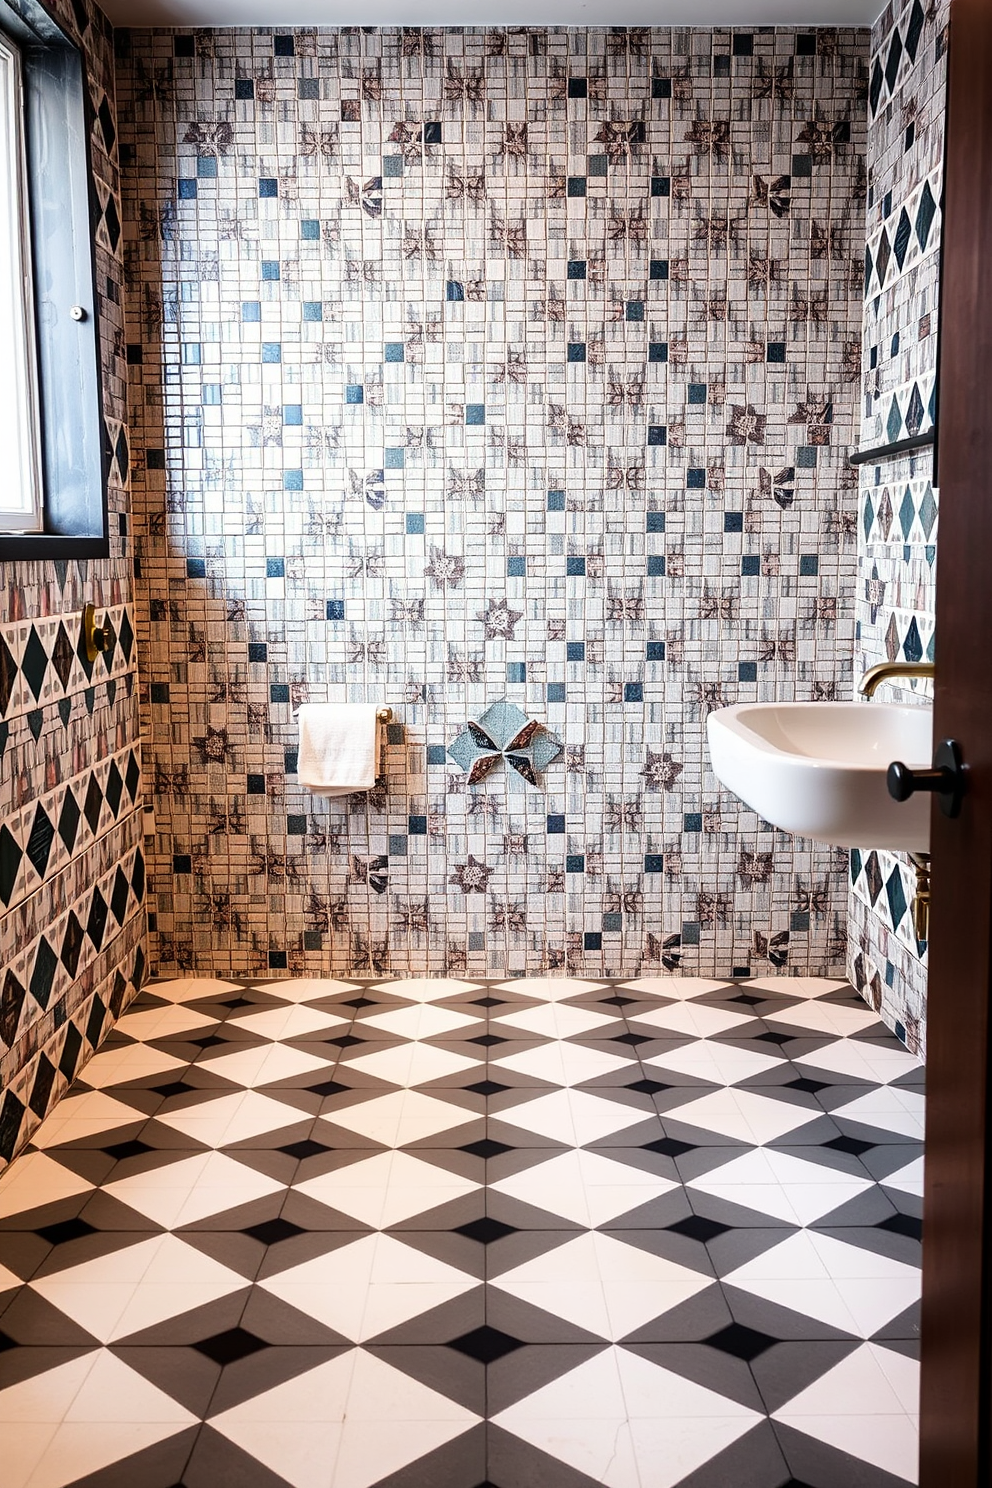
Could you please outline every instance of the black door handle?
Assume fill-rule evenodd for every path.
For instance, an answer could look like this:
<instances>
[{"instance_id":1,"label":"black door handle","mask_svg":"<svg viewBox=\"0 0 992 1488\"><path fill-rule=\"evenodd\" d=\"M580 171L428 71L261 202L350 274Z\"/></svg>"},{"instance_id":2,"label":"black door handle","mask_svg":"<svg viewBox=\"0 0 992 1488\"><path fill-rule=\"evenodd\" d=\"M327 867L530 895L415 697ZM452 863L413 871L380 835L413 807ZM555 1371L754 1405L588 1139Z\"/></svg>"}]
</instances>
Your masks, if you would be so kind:
<instances>
[{"instance_id":1,"label":"black door handle","mask_svg":"<svg viewBox=\"0 0 992 1488\"><path fill-rule=\"evenodd\" d=\"M955 740L946 740L937 745L931 769L914 769L898 761L891 763L887 772L887 786L890 797L902 803L918 792L931 792L937 795L940 808L945 816L953 818L959 814L966 785L966 775L960 747Z\"/></svg>"}]
</instances>

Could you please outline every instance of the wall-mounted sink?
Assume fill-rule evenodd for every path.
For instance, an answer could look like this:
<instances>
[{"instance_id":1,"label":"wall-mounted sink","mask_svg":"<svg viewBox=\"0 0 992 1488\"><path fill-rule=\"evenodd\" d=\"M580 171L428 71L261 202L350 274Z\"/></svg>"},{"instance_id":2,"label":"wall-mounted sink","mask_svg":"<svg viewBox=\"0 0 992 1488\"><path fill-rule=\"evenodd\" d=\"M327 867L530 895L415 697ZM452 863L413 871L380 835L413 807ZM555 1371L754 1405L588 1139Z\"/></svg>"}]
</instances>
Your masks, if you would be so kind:
<instances>
[{"instance_id":1,"label":"wall-mounted sink","mask_svg":"<svg viewBox=\"0 0 992 1488\"><path fill-rule=\"evenodd\" d=\"M820 703L745 704L721 709L709 715L707 730L712 765L718 780L772 825L787 832L832 845L922 853L929 850L930 798L920 794L898 803L887 794L886 771L894 759L916 768L929 767L932 750L932 709L883 703Z\"/></svg>"}]
</instances>

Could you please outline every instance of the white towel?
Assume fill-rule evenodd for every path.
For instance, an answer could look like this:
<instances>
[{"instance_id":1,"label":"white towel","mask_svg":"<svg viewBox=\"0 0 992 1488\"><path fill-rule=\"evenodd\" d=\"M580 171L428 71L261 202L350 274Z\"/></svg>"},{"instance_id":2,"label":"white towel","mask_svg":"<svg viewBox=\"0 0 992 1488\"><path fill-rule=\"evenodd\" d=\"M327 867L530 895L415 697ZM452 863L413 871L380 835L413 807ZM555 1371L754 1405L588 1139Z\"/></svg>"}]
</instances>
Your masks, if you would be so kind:
<instances>
[{"instance_id":1,"label":"white towel","mask_svg":"<svg viewBox=\"0 0 992 1488\"><path fill-rule=\"evenodd\" d=\"M300 783L317 796L337 797L374 788L379 760L379 732L378 707L373 704L324 704L301 704L298 713L299 737L298 774Z\"/></svg>"}]
</instances>

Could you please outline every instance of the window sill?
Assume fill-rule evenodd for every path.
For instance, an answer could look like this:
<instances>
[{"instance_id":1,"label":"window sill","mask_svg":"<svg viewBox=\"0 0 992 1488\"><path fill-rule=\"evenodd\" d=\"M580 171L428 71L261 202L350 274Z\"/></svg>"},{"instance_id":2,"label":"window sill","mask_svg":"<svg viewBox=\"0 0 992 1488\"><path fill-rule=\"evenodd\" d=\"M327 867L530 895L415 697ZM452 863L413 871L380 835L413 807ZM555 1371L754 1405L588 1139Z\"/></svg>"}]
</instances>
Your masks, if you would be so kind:
<instances>
[{"instance_id":1,"label":"window sill","mask_svg":"<svg viewBox=\"0 0 992 1488\"><path fill-rule=\"evenodd\" d=\"M107 558L109 554L109 540L105 535L77 536L58 534L0 534L0 563L38 560Z\"/></svg>"}]
</instances>

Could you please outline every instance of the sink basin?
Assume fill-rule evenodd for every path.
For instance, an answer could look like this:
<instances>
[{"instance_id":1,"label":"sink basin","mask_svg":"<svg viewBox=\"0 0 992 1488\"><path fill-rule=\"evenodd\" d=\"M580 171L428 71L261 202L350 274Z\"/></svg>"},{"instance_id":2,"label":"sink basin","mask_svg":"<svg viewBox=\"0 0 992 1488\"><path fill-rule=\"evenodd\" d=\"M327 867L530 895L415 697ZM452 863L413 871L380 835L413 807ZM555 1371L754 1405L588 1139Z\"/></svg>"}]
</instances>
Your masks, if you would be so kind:
<instances>
[{"instance_id":1,"label":"sink basin","mask_svg":"<svg viewBox=\"0 0 992 1488\"><path fill-rule=\"evenodd\" d=\"M713 769L719 781L773 826L793 834L836 846L924 852L929 848L930 797L924 793L899 804L888 795L885 775L891 761L900 760L912 767L929 767L932 754L932 709L883 703L827 702L821 703L744 704L715 711L708 717L707 732Z\"/></svg>"}]
</instances>

